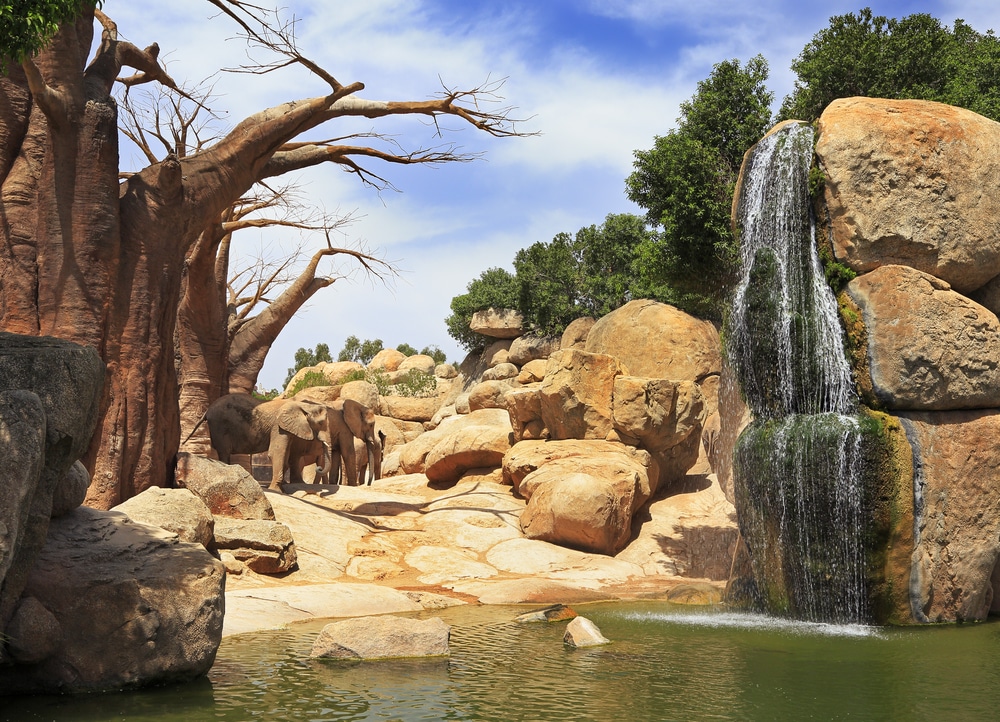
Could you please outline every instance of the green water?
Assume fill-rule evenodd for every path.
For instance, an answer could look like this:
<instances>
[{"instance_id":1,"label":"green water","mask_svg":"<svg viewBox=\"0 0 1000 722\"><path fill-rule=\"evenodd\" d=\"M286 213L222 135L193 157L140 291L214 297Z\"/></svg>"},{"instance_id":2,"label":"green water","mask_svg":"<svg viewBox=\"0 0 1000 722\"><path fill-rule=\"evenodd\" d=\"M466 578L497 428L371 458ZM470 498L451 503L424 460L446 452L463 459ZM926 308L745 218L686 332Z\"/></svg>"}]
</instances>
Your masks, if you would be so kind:
<instances>
[{"instance_id":1,"label":"green water","mask_svg":"<svg viewBox=\"0 0 1000 722\"><path fill-rule=\"evenodd\" d=\"M453 626L450 659L364 662L310 661L308 651L323 622L225 639L212 672L204 682L139 692L72 698L0 699L0 717L11 720L632 720L996 720L1000 711L1000 624L911 629L880 629L777 621L759 616L706 612L651 601L647 603L580 605L576 610L594 621L613 644L582 650L569 649L561 642L566 623L518 624L511 621L524 607L459 607L414 616L440 616Z\"/></svg>"}]
</instances>

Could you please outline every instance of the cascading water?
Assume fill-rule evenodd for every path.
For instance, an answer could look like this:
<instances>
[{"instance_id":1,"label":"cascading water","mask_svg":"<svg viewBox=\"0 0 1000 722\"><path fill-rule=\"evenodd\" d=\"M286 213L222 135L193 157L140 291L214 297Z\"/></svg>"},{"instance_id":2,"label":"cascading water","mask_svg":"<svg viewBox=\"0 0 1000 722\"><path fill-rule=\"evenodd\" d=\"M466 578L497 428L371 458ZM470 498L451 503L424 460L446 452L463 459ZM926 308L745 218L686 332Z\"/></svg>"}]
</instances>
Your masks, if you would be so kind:
<instances>
[{"instance_id":1,"label":"cascading water","mask_svg":"<svg viewBox=\"0 0 1000 722\"><path fill-rule=\"evenodd\" d=\"M740 529L750 554L757 599L767 611L814 621L863 622L870 619L863 538L865 523L863 480L864 428L872 419L859 415L834 294L826 284L817 251L807 183L813 150L813 130L805 124L786 124L759 142L746 158L736 209L743 269L726 329L727 351L755 421L742 433L733 458Z\"/></svg>"}]
</instances>

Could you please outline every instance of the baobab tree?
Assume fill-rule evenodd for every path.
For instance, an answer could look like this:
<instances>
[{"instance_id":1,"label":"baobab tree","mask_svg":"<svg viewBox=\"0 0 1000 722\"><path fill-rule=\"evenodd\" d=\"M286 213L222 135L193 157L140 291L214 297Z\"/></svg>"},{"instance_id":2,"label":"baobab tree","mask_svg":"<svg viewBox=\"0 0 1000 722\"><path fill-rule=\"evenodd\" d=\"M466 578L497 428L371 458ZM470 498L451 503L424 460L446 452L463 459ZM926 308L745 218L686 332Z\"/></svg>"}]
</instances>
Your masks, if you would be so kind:
<instances>
[{"instance_id":1,"label":"baobab tree","mask_svg":"<svg viewBox=\"0 0 1000 722\"><path fill-rule=\"evenodd\" d=\"M338 163L363 179L378 178L364 162L445 162L461 158L447 151L393 152L370 146L304 141L309 131L342 118L412 116L426 119L455 118L495 137L519 135L509 109L486 110L480 101L496 88L449 90L427 101L377 101L362 97L363 82L343 83L297 51L287 25L265 23L259 7L235 0L206 0L231 18L251 42L278 53L279 65L300 67L326 86L322 95L294 100L250 115L208 147L182 158L175 151L123 179L119 178L118 109L111 92L115 86L154 83L182 92L158 61L159 49L155 42L143 49L119 39L115 23L90 2L81 2L76 19L64 20L39 53L7 62L0 93L0 201L4 215L0 248L0 322L5 330L34 335L52 335L94 347L107 365L98 430L85 461L92 477L87 503L105 509L152 485L163 485L169 480L179 440L179 418L174 343L186 259L199 238L257 183L321 163ZM101 28L101 41L90 59L95 24Z\"/></svg>"}]
</instances>

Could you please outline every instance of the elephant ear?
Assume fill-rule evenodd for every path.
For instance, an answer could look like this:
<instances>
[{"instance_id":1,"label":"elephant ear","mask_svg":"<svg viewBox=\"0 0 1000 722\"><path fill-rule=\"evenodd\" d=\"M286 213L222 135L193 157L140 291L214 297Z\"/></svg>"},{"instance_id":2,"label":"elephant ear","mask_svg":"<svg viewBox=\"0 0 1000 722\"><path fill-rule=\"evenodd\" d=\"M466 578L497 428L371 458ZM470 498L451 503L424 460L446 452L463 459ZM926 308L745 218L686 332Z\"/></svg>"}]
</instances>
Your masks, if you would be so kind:
<instances>
[{"instance_id":1,"label":"elephant ear","mask_svg":"<svg viewBox=\"0 0 1000 722\"><path fill-rule=\"evenodd\" d=\"M280 429L303 439L313 439L316 433L310 425L306 411L302 407L300 403L296 402L289 402L282 407L278 413L277 418L277 422Z\"/></svg>"}]
</instances>

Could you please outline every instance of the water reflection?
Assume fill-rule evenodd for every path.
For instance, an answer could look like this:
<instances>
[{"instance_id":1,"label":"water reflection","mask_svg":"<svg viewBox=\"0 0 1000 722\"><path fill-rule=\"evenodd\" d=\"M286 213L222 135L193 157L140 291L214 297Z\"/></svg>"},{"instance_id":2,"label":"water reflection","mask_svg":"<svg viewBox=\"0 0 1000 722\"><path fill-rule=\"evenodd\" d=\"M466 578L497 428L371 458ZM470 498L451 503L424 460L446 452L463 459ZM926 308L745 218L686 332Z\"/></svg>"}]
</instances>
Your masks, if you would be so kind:
<instances>
[{"instance_id":1,"label":"water reflection","mask_svg":"<svg viewBox=\"0 0 1000 722\"><path fill-rule=\"evenodd\" d=\"M309 650L323 623L315 622L281 631L225 639L208 681L135 693L76 698L33 698L0 701L0 718L66 720L636 720L904 719L911 720L994 719L1000 700L1000 626L989 624L966 627L905 630L800 623L742 614L700 613L662 603L585 605L576 610L594 620L613 644L578 651L562 645L565 623L517 624L511 620L524 608L460 607L414 616L440 616L453 626L451 658L366 663L308 659Z\"/></svg>"}]
</instances>

